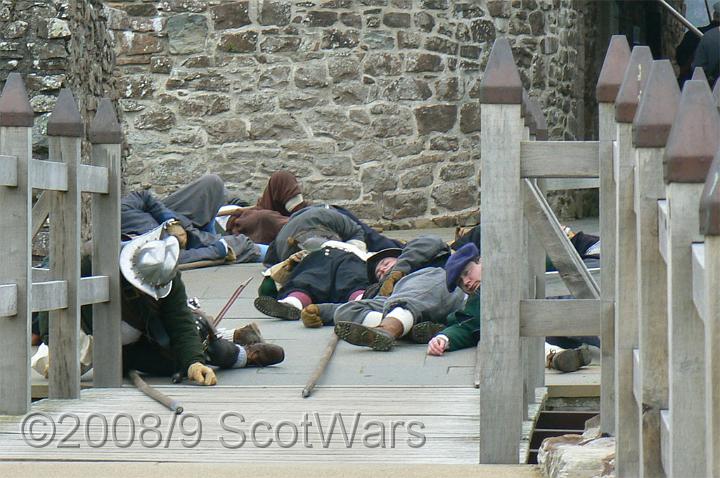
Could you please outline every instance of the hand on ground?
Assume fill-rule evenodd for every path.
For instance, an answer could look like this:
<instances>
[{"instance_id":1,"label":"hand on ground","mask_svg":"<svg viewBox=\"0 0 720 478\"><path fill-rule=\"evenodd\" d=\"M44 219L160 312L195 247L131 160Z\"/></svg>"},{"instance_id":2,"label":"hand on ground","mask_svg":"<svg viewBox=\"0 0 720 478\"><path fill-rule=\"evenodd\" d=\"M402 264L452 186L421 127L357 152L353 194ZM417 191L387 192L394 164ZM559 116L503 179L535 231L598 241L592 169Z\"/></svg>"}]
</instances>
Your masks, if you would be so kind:
<instances>
[{"instance_id":1,"label":"hand on ground","mask_svg":"<svg viewBox=\"0 0 720 478\"><path fill-rule=\"evenodd\" d=\"M428 355L441 356L448 347L448 340L443 336L436 336L428 343L428 347L427 352Z\"/></svg>"}]
</instances>

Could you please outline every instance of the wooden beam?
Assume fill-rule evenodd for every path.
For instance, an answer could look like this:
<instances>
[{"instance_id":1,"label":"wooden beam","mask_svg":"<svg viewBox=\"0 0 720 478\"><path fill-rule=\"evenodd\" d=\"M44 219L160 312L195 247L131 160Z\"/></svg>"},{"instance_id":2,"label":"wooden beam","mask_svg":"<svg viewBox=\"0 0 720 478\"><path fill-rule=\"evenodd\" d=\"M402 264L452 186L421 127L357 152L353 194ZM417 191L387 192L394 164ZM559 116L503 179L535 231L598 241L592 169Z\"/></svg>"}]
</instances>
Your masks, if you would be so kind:
<instances>
[{"instance_id":1,"label":"wooden beam","mask_svg":"<svg viewBox=\"0 0 720 478\"><path fill-rule=\"evenodd\" d=\"M560 141L521 141L521 177L528 178L542 178L546 177L563 178L595 178L599 177L598 158L598 141L576 141L572 142Z\"/></svg>"},{"instance_id":2,"label":"wooden beam","mask_svg":"<svg viewBox=\"0 0 720 478\"><path fill-rule=\"evenodd\" d=\"M633 377L632 381L633 385L633 395L635 398L636 406L642 405L642 374L640 354L640 349L634 349L632 355L632 371Z\"/></svg>"},{"instance_id":3,"label":"wooden beam","mask_svg":"<svg viewBox=\"0 0 720 478\"><path fill-rule=\"evenodd\" d=\"M670 414L669 410L661 410L660 415L660 421L661 429L660 427L661 445L661 461L665 472L671 469L670 464L670 447L671 425Z\"/></svg>"},{"instance_id":4,"label":"wooden beam","mask_svg":"<svg viewBox=\"0 0 720 478\"><path fill-rule=\"evenodd\" d=\"M67 164L54 161L30 159L30 179L32 188L56 191L68 191L68 177Z\"/></svg>"},{"instance_id":5,"label":"wooden beam","mask_svg":"<svg viewBox=\"0 0 720 478\"><path fill-rule=\"evenodd\" d=\"M658 240L660 253L667 265L668 257L667 253L668 247L668 236L667 232L668 226L668 209L667 200L657 200L658 206Z\"/></svg>"},{"instance_id":6,"label":"wooden beam","mask_svg":"<svg viewBox=\"0 0 720 478\"><path fill-rule=\"evenodd\" d=\"M541 191L530 181L526 179L524 183L525 191L524 208L526 217L567 286L573 296L579 299L599 299L599 289L577 252L565 234Z\"/></svg>"},{"instance_id":7,"label":"wooden beam","mask_svg":"<svg viewBox=\"0 0 720 478\"><path fill-rule=\"evenodd\" d=\"M600 301L595 299L547 300L540 299L538 300L523 300L520 304L520 335L524 337L569 336L593 336L600 335L600 316L601 308Z\"/></svg>"},{"instance_id":8,"label":"wooden beam","mask_svg":"<svg viewBox=\"0 0 720 478\"><path fill-rule=\"evenodd\" d=\"M88 165L80 165L78 172L79 178L78 178L80 190L83 192L106 194L108 193L108 168Z\"/></svg>"},{"instance_id":9,"label":"wooden beam","mask_svg":"<svg viewBox=\"0 0 720 478\"><path fill-rule=\"evenodd\" d=\"M17 286L14 284L5 284L0 286L0 317L11 317L17 315Z\"/></svg>"},{"instance_id":10,"label":"wooden beam","mask_svg":"<svg viewBox=\"0 0 720 478\"><path fill-rule=\"evenodd\" d=\"M38 198L32 209L32 227L31 234L34 238L43 227L50 212L50 196L53 192L43 191Z\"/></svg>"},{"instance_id":11,"label":"wooden beam","mask_svg":"<svg viewBox=\"0 0 720 478\"><path fill-rule=\"evenodd\" d=\"M566 295L572 295L560 275L558 271L549 271L545 273L546 288L545 286L545 297L550 297ZM599 282L602 273L601 268L589 268L588 271L595 281Z\"/></svg>"},{"instance_id":12,"label":"wooden beam","mask_svg":"<svg viewBox=\"0 0 720 478\"><path fill-rule=\"evenodd\" d=\"M67 292L67 282L63 280L53 280L55 281L40 282L32 284L32 312L38 312L64 309L68 307Z\"/></svg>"},{"instance_id":13,"label":"wooden beam","mask_svg":"<svg viewBox=\"0 0 720 478\"><path fill-rule=\"evenodd\" d=\"M704 349L706 366L705 377L705 384L706 394L705 409L707 426L706 441L707 471L705 476L720 476L720 410L718 406L720 402L720 297L717 290L720 283L720 235L705 235L704 251L705 293L705 345ZM705 230L706 234L711 231Z\"/></svg>"},{"instance_id":14,"label":"wooden beam","mask_svg":"<svg viewBox=\"0 0 720 478\"><path fill-rule=\"evenodd\" d=\"M0 186L8 186L13 187L17 186L17 157L15 156L0 155Z\"/></svg>"},{"instance_id":15,"label":"wooden beam","mask_svg":"<svg viewBox=\"0 0 720 478\"><path fill-rule=\"evenodd\" d=\"M31 271L32 277L32 282L35 283L44 282L52 280L50 274L50 270L46 268L33 267Z\"/></svg>"},{"instance_id":16,"label":"wooden beam","mask_svg":"<svg viewBox=\"0 0 720 478\"><path fill-rule=\"evenodd\" d=\"M94 304L106 302L110 300L109 287L109 276L92 276L81 278L80 284L80 301L81 305Z\"/></svg>"},{"instance_id":17,"label":"wooden beam","mask_svg":"<svg viewBox=\"0 0 720 478\"><path fill-rule=\"evenodd\" d=\"M600 180L597 178L548 178L544 180L544 186L543 188L545 191L562 190L595 189L600 187Z\"/></svg>"},{"instance_id":18,"label":"wooden beam","mask_svg":"<svg viewBox=\"0 0 720 478\"><path fill-rule=\"evenodd\" d=\"M705 322L707 316L706 293L705 257L705 247L703 243L694 243L692 246L692 287L693 301L699 317ZM713 291L715 294L717 291Z\"/></svg>"}]
</instances>

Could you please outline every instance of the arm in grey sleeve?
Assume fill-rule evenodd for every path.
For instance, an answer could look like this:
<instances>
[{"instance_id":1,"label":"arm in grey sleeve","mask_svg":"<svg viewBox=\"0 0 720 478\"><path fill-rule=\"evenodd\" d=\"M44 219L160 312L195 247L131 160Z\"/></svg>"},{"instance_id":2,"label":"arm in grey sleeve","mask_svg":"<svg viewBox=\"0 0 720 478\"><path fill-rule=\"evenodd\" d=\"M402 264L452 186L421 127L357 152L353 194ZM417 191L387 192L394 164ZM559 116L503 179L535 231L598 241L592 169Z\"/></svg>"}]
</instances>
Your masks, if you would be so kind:
<instances>
[{"instance_id":1,"label":"arm in grey sleeve","mask_svg":"<svg viewBox=\"0 0 720 478\"><path fill-rule=\"evenodd\" d=\"M406 275L424 267L441 256L446 255L450 255L451 251L449 246L438 236L427 235L419 237L408 242L400 256L398 257L398 261L392 270L402 272Z\"/></svg>"}]
</instances>

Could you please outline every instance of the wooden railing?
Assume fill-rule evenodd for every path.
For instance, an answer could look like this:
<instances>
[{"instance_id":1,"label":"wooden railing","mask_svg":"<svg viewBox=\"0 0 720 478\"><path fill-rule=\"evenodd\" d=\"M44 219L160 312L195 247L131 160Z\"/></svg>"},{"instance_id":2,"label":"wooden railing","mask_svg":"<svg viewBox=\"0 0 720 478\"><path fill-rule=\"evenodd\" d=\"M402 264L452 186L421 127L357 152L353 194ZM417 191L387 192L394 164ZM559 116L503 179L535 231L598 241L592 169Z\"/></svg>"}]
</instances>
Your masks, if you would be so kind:
<instances>
[{"instance_id":1,"label":"wooden railing","mask_svg":"<svg viewBox=\"0 0 720 478\"><path fill-rule=\"evenodd\" d=\"M482 334L479 346L480 394L480 462L514 463L520 435L522 396L532 383L522 370L536 370L538 357L523 352L520 337L554 335L597 335L601 337L601 428L616 438L616 476L720 476L720 239L720 82L712 93L700 69L680 92L669 60L654 60L648 47L638 46L631 51L624 36L613 36L598 82L599 141L587 142L532 142L523 137L522 86L506 39L497 39L481 84L482 122L482 249L483 257ZM599 177L601 253L600 289L570 246L533 179L546 177ZM538 251L524 247L521 238L527 234L522 214L559 270L575 301L539 301L542 295L523 285L524 271Z\"/></svg>"},{"instance_id":2,"label":"wooden railing","mask_svg":"<svg viewBox=\"0 0 720 478\"><path fill-rule=\"evenodd\" d=\"M50 160L32 159L32 140L33 114L21 76L11 72L0 97L0 243L4 249L0 253L0 363L4 364L0 377L0 414L24 414L29 409L31 397L31 316L32 312L49 311L50 356L49 393L50 398L79 398L80 372L78 343L81 305L94 304L94 387L116 387L121 385L121 351L118 253L120 245L120 154L121 132L112 103L106 99L101 101L88 135L92 146L92 165L81 164L81 142L85 135L84 124L70 90L62 90L47 125ZM93 276L80 279L81 216L81 196L83 192L92 193ZM50 232L50 269L32 269L31 239L49 214ZM44 190L33 209L32 204L33 189Z\"/></svg>"}]
</instances>

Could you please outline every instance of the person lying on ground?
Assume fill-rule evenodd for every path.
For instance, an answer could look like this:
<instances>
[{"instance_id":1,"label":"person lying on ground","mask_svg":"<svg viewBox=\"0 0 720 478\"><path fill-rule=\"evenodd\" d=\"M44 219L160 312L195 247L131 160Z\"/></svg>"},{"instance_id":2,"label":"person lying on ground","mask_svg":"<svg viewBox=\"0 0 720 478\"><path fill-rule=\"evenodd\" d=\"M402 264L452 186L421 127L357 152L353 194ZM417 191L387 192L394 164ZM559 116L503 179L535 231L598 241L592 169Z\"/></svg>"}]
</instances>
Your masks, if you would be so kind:
<instances>
[{"instance_id":1,"label":"person lying on ground","mask_svg":"<svg viewBox=\"0 0 720 478\"><path fill-rule=\"evenodd\" d=\"M339 304L361 298L368 285L365 261L367 254L352 244L335 241L324 241L320 247L314 250L303 249L282 263L272 267L266 272L268 276L265 280L272 280L280 290L275 294L261 295L255 299L254 304L259 311L267 315L287 320L298 320L301 316L301 312L313 304ZM318 327L324 325L311 323L303 319L303 323L309 327ZM301 247L308 247L306 242Z\"/></svg>"},{"instance_id":2,"label":"person lying on ground","mask_svg":"<svg viewBox=\"0 0 720 478\"><path fill-rule=\"evenodd\" d=\"M133 369L152 375L171 376L178 373L201 385L213 385L218 382L211 364L223 368L238 368L252 365L265 366L282 362L285 353L281 347L263 342L256 336L241 328L233 332L233 342L222 338L210 337L206 329L203 336L188 305L185 287L177 268L180 249L177 239L167 231L167 221L149 232L126 243L120 252L121 290L121 315L122 366L124 372ZM92 307L84 306L81 311L84 333L89 338L92 333ZM46 374L48 369L47 347L43 356L33 358L34 369ZM91 345L81 350L81 361L86 367L91 366L92 349ZM90 256L83 256L82 270L86 276L91 272ZM47 344L47 319L41 322ZM87 342L83 336L81 343Z\"/></svg>"},{"instance_id":3,"label":"person lying on ground","mask_svg":"<svg viewBox=\"0 0 720 478\"><path fill-rule=\"evenodd\" d=\"M183 264L206 260L224 260L229 263L242 262L258 262L262 256L262 248L242 234L221 236L214 229L216 215L224 199L224 184L217 175L205 175L161 201L148 190L132 192L121 199L121 232L126 235L133 236L144 234L170 219L175 220L168 228L169 232L177 238L181 249L179 262Z\"/></svg>"}]
</instances>

